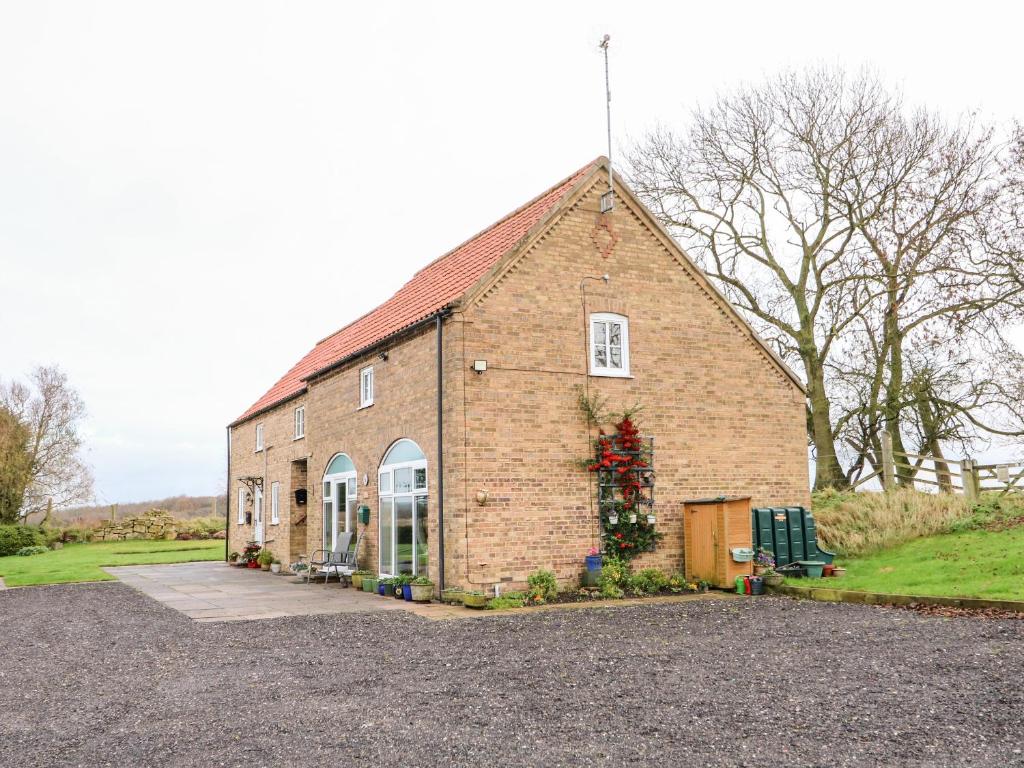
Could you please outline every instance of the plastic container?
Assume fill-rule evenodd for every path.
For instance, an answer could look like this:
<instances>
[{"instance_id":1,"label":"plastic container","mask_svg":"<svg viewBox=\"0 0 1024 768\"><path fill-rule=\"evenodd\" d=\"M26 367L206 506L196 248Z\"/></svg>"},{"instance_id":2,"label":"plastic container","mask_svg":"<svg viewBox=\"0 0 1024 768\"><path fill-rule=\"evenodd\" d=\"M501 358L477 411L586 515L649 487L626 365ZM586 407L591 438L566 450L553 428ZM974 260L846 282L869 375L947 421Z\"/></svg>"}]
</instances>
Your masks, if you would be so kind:
<instances>
[{"instance_id":1,"label":"plastic container","mask_svg":"<svg viewBox=\"0 0 1024 768\"><path fill-rule=\"evenodd\" d=\"M750 576L749 581L752 595L763 595L765 587L762 577L756 576Z\"/></svg>"},{"instance_id":2,"label":"plastic container","mask_svg":"<svg viewBox=\"0 0 1024 768\"><path fill-rule=\"evenodd\" d=\"M737 594L745 594L745 576L737 576L735 579L735 590Z\"/></svg>"},{"instance_id":3,"label":"plastic container","mask_svg":"<svg viewBox=\"0 0 1024 768\"><path fill-rule=\"evenodd\" d=\"M600 571L602 568L602 555L586 555L586 567L588 571Z\"/></svg>"},{"instance_id":4,"label":"plastic container","mask_svg":"<svg viewBox=\"0 0 1024 768\"><path fill-rule=\"evenodd\" d=\"M806 561L798 561L798 565L804 568L808 578L821 578L823 573L823 569L826 564L824 561L816 561L808 560Z\"/></svg>"},{"instance_id":5,"label":"plastic container","mask_svg":"<svg viewBox=\"0 0 1024 768\"><path fill-rule=\"evenodd\" d=\"M751 584L750 579L752 578L748 575L743 577L744 581L744 594L749 595L751 594Z\"/></svg>"},{"instance_id":6,"label":"plastic container","mask_svg":"<svg viewBox=\"0 0 1024 768\"><path fill-rule=\"evenodd\" d=\"M410 602L412 601L411 584L402 584L402 595L404 600Z\"/></svg>"}]
</instances>

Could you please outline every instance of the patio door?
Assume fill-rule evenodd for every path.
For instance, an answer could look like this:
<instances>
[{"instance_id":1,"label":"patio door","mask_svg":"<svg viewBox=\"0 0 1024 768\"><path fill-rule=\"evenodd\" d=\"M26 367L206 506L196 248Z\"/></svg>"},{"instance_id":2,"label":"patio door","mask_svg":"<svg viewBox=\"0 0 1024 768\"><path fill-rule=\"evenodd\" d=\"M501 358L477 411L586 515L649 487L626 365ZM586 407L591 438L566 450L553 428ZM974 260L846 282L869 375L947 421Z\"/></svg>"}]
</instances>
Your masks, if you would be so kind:
<instances>
[{"instance_id":1,"label":"patio door","mask_svg":"<svg viewBox=\"0 0 1024 768\"><path fill-rule=\"evenodd\" d=\"M329 464L323 480L323 549L334 550L338 537L342 533L355 530L355 508L357 496L356 468L347 455L339 453Z\"/></svg>"},{"instance_id":2,"label":"patio door","mask_svg":"<svg viewBox=\"0 0 1024 768\"><path fill-rule=\"evenodd\" d=\"M262 487L258 486L255 489L254 499L253 522L253 530L254 540L262 546L264 542L263 513L263 492Z\"/></svg>"},{"instance_id":3,"label":"patio door","mask_svg":"<svg viewBox=\"0 0 1024 768\"><path fill-rule=\"evenodd\" d=\"M379 572L385 576L404 574L427 575L429 567L427 461L420 448L412 440L404 439L394 444L383 461L378 476L379 506Z\"/></svg>"}]
</instances>

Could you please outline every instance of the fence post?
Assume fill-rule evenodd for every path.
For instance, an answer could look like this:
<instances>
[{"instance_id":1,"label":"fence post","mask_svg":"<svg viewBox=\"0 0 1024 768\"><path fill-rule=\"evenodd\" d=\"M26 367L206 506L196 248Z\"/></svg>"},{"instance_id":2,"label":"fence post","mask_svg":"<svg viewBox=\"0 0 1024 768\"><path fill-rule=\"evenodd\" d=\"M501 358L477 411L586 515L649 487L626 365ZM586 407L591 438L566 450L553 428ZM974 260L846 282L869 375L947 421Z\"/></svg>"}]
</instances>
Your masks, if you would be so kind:
<instances>
[{"instance_id":1,"label":"fence post","mask_svg":"<svg viewBox=\"0 0 1024 768\"><path fill-rule=\"evenodd\" d=\"M976 472L973 460L969 458L964 458L961 462L961 481L965 497L970 501L976 500L978 487L977 484Z\"/></svg>"},{"instance_id":2,"label":"fence post","mask_svg":"<svg viewBox=\"0 0 1024 768\"><path fill-rule=\"evenodd\" d=\"M883 489L887 491L893 489L895 484L894 479L894 460L892 438L888 432L883 431L881 435L882 461L882 481Z\"/></svg>"}]
</instances>

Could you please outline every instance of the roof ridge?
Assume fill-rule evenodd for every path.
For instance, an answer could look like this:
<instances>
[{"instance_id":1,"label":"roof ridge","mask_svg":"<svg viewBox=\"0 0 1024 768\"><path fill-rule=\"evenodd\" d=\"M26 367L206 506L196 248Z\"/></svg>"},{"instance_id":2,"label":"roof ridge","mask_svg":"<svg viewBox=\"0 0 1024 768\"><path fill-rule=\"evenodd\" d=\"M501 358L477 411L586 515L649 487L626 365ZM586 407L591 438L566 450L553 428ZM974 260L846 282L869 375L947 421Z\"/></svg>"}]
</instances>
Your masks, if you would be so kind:
<instances>
[{"instance_id":1,"label":"roof ridge","mask_svg":"<svg viewBox=\"0 0 1024 768\"><path fill-rule=\"evenodd\" d=\"M477 232L428 263L419 269L390 296L382 302L362 315L350 321L340 328L317 341L317 345L327 341L374 312L381 306L392 299L416 277L436 264L527 209L583 172L607 160L606 156L600 155L594 159L549 187L528 201Z\"/></svg>"}]
</instances>

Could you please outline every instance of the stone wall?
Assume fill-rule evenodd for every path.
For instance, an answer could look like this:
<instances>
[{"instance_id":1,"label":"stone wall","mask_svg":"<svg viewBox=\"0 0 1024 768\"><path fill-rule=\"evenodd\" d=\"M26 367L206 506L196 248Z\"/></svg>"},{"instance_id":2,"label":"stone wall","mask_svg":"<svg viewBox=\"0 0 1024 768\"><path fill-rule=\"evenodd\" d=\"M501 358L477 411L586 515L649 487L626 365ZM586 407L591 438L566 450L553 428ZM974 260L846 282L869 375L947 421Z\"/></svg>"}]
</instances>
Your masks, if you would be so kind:
<instances>
[{"instance_id":1,"label":"stone wall","mask_svg":"<svg viewBox=\"0 0 1024 768\"><path fill-rule=\"evenodd\" d=\"M166 510L153 509L141 515L120 520L104 521L92 536L92 541L115 541L135 539L158 540L173 540L177 534L177 520Z\"/></svg>"}]
</instances>

